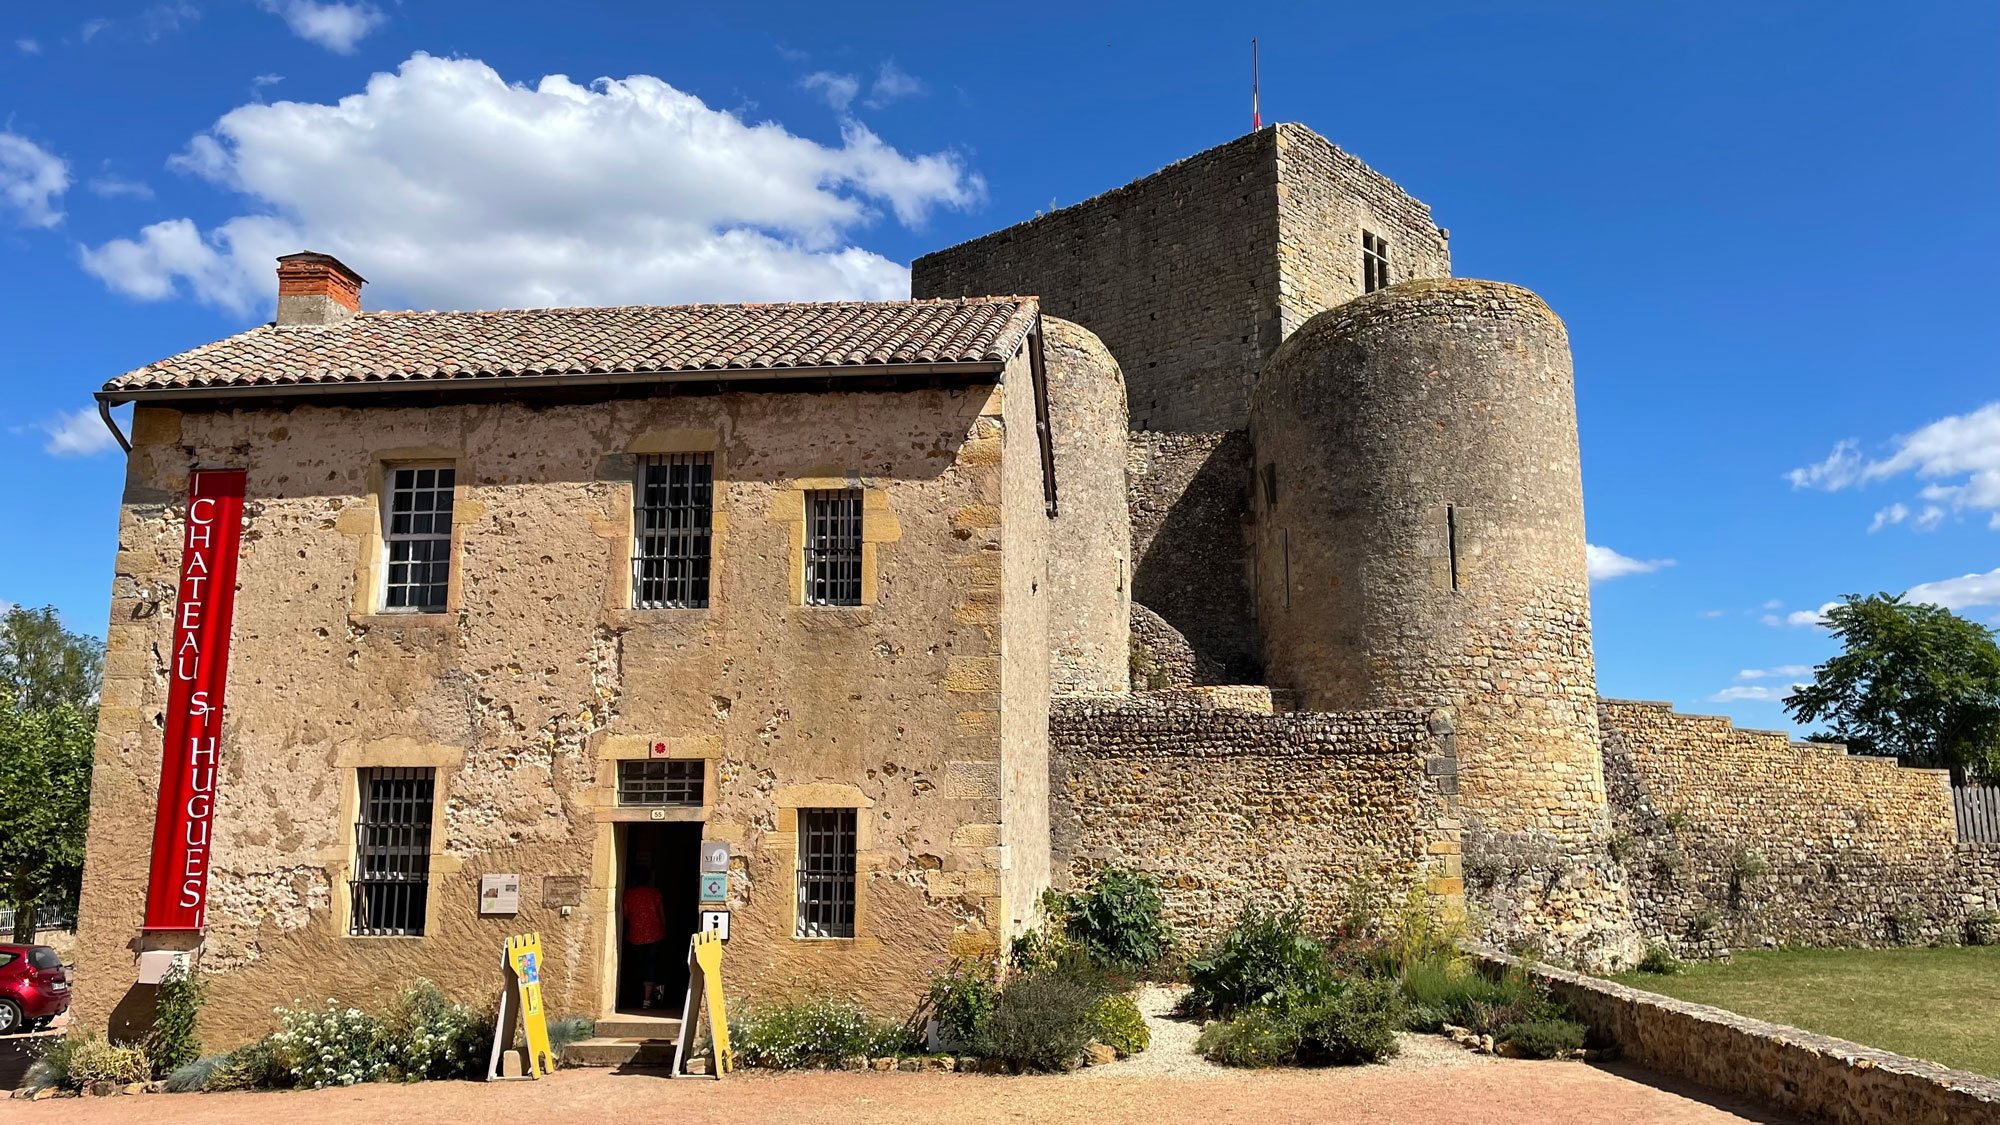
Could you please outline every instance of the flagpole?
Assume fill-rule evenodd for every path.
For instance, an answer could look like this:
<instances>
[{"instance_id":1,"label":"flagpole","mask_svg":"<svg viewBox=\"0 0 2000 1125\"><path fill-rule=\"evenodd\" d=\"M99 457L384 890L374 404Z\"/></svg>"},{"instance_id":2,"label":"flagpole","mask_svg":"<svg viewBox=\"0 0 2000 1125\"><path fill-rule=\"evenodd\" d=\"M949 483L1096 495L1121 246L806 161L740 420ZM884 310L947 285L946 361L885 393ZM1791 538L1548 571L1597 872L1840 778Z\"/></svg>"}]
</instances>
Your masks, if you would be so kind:
<instances>
[{"instance_id":1,"label":"flagpole","mask_svg":"<svg viewBox=\"0 0 2000 1125\"><path fill-rule=\"evenodd\" d=\"M1253 120L1253 132L1261 129L1261 114L1259 104L1258 43L1257 38L1253 37L1252 44L1253 68L1252 98Z\"/></svg>"}]
</instances>

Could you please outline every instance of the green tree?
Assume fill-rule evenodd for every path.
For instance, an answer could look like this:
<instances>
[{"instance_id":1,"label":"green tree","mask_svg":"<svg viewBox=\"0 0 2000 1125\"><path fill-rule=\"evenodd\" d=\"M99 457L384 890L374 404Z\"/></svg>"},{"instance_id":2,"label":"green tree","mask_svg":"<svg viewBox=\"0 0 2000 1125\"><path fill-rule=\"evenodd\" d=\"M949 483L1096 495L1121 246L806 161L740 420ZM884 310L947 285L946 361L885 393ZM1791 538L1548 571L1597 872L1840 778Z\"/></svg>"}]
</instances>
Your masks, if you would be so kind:
<instances>
[{"instance_id":1,"label":"green tree","mask_svg":"<svg viewBox=\"0 0 2000 1125\"><path fill-rule=\"evenodd\" d=\"M1843 651L1817 668L1814 682L1796 689L1783 704L1800 723L1828 721L1832 731L1818 737L1847 743L1855 752L1895 756L1910 765L1952 769L1955 780L1963 782L1969 774L2000 776L2000 647L1992 630L1935 605L1907 603L1899 595L1879 594L1871 596L1849 595L1826 613L1828 627L1842 641Z\"/></svg>"},{"instance_id":2,"label":"green tree","mask_svg":"<svg viewBox=\"0 0 2000 1125\"><path fill-rule=\"evenodd\" d=\"M14 941L32 942L39 909L54 907L73 916L81 881L94 735L94 716L65 703L47 709L26 709L13 705L12 697L0 693L0 903L15 909Z\"/></svg>"},{"instance_id":3,"label":"green tree","mask_svg":"<svg viewBox=\"0 0 2000 1125\"><path fill-rule=\"evenodd\" d=\"M16 605L0 619L0 690L10 695L16 707L28 710L50 710L64 703L80 711L93 711L101 686L102 644L96 638L71 632L63 626L53 607L30 609Z\"/></svg>"}]
</instances>

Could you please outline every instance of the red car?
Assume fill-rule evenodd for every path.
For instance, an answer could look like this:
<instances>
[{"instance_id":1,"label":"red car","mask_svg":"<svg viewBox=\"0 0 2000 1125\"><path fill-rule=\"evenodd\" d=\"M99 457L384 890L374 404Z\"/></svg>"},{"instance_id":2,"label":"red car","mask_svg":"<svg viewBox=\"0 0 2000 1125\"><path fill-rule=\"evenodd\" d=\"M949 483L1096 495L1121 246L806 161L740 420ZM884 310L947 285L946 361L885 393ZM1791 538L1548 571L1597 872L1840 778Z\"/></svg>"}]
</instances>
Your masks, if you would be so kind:
<instances>
[{"instance_id":1,"label":"red car","mask_svg":"<svg viewBox=\"0 0 2000 1125\"><path fill-rule=\"evenodd\" d=\"M70 1002L70 983L59 956L51 947L38 945L0 944L0 1036L45 1027L52 1019L66 1011Z\"/></svg>"}]
</instances>

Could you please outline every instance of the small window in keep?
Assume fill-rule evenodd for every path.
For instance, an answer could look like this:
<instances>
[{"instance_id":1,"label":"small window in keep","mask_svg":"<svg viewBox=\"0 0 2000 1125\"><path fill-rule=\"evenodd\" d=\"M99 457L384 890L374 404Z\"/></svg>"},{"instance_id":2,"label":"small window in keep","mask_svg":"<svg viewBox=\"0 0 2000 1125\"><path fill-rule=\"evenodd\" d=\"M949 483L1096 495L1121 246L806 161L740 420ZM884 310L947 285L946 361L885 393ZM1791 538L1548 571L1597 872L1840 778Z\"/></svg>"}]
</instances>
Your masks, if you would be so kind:
<instances>
[{"instance_id":1,"label":"small window in keep","mask_svg":"<svg viewBox=\"0 0 2000 1125\"><path fill-rule=\"evenodd\" d=\"M391 468L384 525L387 565L383 605L386 612L439 613L446 611L451 569L451 541L455 471L451 466L404 466Z\"/></svg>"},{"instance_id":2,"label":"small window in keep","mask_svg":"<svg viewBox=\"0 0 2000 1125\"><path fill-rule=\"evenodd\" d=\"M796 937L803 938L852 938L855 934L857 812L854 808L798 809L798 893Z\"/></svg>"},{"instance_id":3,"label":"small window in keep","mask_svg":"<svg viewBox=\"0 0 2000 1125\"><path fill-rule=\"evenodd\" d=\"M855 606L862 604L862 537L863 489L844 489L806 492L805 601L808 605Z\"/></svg>"},{"instance_id":4,"label":"small window in keep","mask_svg":"<svg viewBox=\"0 0 2000 1125\"><path fill-rule=\"evenodd\" d=\"M1370 293L1390 285L1390 251L1388 238L1363 230L1362 235L1362 248L1364 293Z\"/></svg>"}]
</instances>

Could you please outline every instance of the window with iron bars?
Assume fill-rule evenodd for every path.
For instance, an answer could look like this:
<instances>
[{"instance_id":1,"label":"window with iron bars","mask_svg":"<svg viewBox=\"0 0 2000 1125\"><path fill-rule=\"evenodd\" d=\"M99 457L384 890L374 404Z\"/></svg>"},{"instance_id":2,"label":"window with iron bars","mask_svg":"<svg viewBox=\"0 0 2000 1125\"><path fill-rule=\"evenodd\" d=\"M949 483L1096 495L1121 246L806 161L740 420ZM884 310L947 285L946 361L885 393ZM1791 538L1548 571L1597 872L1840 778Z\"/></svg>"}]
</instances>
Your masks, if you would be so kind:
<instances>
[{"instance_id":1,"label":"window with iron bars","mask_svg":"<svg viewBox=\"0 0 2000 1125\"><path fill-rule=\"evenodd\" d=\"M414 936L423 934L427 906L435 780L432 768L378 767L359 771L360 813L355 826L356 844L349 934L363 936Z\"/></svg>"},{"instance_id":2,"label":"window with iron bars","mask_svg":"<svg viewBox=\"0 0 2000 1125\"><path fill-rule=\"evenodd\" d=\"M398 467L391 470L384 538L388 550L384 606L386 612L436 613L446 610L449 585L455 470L450 466L434 467Z\"/></svg>"},{"instance_id":3,"label":"window with iron bars","mask_svg":"<svg viewBox=\"0 0 2000 1125\"><path fill-rule=\"evenodd\" d=\"M805 601L809 605L852 606L862 605L862 531L863 491L859 489L811 491L806 494Z\"/></svg>"},{"instance_id":4,"label":"window with iron bars","mask_svg":"<svg viewBox=\"0 0 2000 1125\"><path fill-rule=\"evenodd\" d=\"M1364 230L1362 234L1362 250L1364 279L1364 293L1370 293L1390 285L1390 257L1389 242L1387 238Z\"/></svg>"},{"instance_id":5,"label":"window with iron bars","mask_svg":"<svg viewBox=\"0 0 2000 1125\"><path fill-rule=\"evenodd\" d=\"M856 835L857 813L854 808L798 809L798 893L796 937L803 938L850 938L855 936L856 864Z\"/></svg>"},{"instance_id":6,"label":"window with iron bars","mask_svg":"<svg viewBox=\"0 0 2000 1125\"><path fill-rule=\"evenodd\" d=\"M647 760L619 761L618 800L619 805L646 806L699 806L703 801L704 783L703 761L697 760Z\"/></svg>"},{"instance_id":7,"label":"window with iron bars","mask_svg":"<svg viewBox=\"0 0 2000 1125\"><path fill-rule=\"evenodd\" d=\"M706 608L709 603L710 559L713 499L713 455L709 453L645 455L639 458L634 488L633 605L637 608Z\"/></svg>"}]
</instances>

